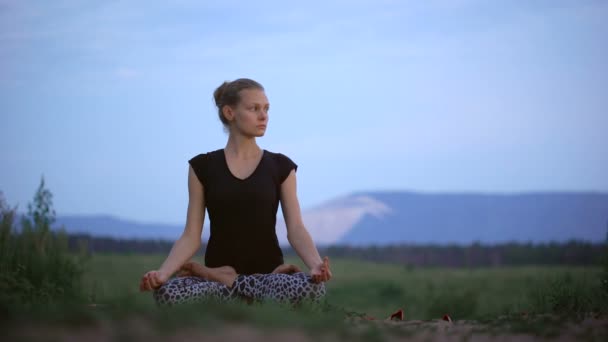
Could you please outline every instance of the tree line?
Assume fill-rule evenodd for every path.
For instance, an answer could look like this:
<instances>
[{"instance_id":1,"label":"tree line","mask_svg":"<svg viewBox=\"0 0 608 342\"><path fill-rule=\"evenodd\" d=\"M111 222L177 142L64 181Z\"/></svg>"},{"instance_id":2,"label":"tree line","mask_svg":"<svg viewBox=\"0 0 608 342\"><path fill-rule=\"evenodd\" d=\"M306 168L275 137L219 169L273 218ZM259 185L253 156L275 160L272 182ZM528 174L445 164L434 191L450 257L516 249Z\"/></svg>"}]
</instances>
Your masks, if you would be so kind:
<instances>
[{"instance_id":1,"label":"tree line","mask_svg":"<svg viewBox=\"0 0 608 342\"><path fill-rule=\"evenodd\" d=\"M421 245L399 244L383 246L354 246L342 245L322 246L318 248L321 255L325 256L356 259L382 263L391 263L414 267L480 267L503 266L540 265L601 265L608 248L605 243L593 243L573 240L568 242L559 243L555 242L547 243L521 243L513 242L498 244L483 244L476 242L469 245ZM120 239L109 237L98 237L82 234L68 235L68 247L74 252L82 250L84 245L89 253L154 254L164 254L169 252L174 241L161 240ZM291 247L282 247L285 256L298 256ZM206 244L204 244L198 255L204 255Z\"/></svg>"}]
</instances>

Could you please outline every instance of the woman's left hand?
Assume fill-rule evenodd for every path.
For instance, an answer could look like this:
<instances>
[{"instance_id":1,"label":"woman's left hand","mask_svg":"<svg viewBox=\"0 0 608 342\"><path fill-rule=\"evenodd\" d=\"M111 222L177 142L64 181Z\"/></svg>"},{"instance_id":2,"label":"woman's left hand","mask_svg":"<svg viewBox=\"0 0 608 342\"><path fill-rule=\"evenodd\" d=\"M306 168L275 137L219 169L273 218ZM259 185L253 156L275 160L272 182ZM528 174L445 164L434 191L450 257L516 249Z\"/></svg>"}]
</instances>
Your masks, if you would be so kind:
<instances>
[{"instance_id":1,"label":"woman's left hand","mask_svg":"<svg viewBox=\"0 0 608 342\"><path fill-rule=\"evenodd\" d=\"M331 279L332 275L330 268L329 262L329 258L327 257L328 256L324 257L323 262L311 269L311 275L313 282L317 283L324 282L325 282Z\"/></svg>"}]
</instances>

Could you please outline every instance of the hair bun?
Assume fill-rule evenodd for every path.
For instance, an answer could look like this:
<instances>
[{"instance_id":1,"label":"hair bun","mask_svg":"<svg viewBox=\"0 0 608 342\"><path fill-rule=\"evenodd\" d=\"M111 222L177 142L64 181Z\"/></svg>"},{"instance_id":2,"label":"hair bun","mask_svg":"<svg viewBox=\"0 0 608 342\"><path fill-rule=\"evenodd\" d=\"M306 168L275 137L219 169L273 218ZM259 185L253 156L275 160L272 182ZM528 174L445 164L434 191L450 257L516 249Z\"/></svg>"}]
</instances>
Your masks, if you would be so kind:
<instances>
[{"instance_id":1,"label":"hair bun","mask_svg":"<svg viewBox=\"0 0 608 342\"><path fill-rule=\"evenodd\" d=\"M218 108L221 107L222 103L222 99L223 95L229 84L229 82L225 81L214 91L214 94L213 94L216 105Z\"/></svg>"}]
</instances>

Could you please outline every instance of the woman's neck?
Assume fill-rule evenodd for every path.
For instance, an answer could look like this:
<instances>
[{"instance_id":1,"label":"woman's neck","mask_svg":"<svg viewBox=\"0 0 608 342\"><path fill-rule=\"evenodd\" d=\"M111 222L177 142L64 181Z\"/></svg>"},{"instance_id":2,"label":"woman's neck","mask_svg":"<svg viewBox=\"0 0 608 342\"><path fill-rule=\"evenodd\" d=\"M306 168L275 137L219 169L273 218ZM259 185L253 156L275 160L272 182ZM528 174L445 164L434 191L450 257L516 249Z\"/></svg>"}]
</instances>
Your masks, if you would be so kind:
<instances>
[{"instance_id":1,"label":"woman's neck","mask_svg":"<svg viewBox=\"0 0 608 342\"><path fill-rule=\"evenodd\" d=\"M238 158L248 159L251 158L258 158L261 148L257 144L255 137L244 137L246 136L230 133L228 141L225 147L225 151Z\"/></svg>"}]
</instances>

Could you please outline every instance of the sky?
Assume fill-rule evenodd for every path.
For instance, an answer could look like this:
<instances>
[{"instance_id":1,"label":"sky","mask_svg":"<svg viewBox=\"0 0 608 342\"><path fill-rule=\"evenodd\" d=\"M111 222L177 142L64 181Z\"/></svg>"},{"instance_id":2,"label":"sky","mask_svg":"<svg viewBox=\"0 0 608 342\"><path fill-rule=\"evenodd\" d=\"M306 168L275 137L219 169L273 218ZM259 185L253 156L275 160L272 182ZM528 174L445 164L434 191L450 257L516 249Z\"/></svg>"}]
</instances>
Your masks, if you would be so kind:
<instances>
[{"instance_id":1,"label":"sky","mask_svg":"<svg viewBox=\"0 0 608 342\"><path fill-rule=\"evenodd\" d=\"M8 203L25 211L43 175L58 215L105 214L143 222L184 223L186 218L188 159L198 154L224 147L227 140L213 103L212 92L224 81L247 76L263 84L271 105L269 125L265 135L256 141L264 149L285 154L298 164L297 191L303 211L352 192L384 190L455 192L608 191L608 29L608 1L487 1L483 0L425 1L170 1L38 1L0 0L0 189Z\"/></svg>"}]
</instances>

